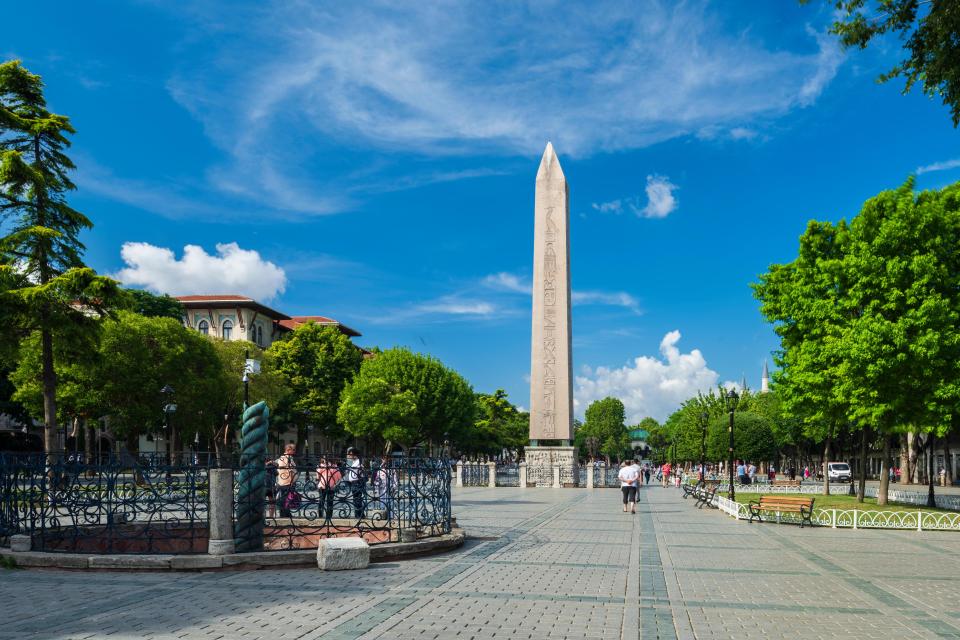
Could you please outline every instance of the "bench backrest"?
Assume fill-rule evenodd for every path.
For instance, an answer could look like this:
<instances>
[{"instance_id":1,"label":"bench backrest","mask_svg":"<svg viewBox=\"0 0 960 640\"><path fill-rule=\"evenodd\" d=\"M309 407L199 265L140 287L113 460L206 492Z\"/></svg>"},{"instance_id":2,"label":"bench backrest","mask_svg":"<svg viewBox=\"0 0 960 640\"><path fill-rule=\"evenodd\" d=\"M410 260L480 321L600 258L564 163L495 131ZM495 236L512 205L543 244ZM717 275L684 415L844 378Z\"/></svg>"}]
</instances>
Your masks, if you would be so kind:
<instances>
[{"instance_id":1,"label":"bench backrest","mask_svg":"<svg viewBox=\"0 0 960 640\"><path fill-rule=\"evenodd\" d=\"M811 497L785 496L781 495L762 495L760 498L760 505L762 506L768 504L779 504L800 505L808 507L811 507L815 499Z\"/></svg>"}]
</instances>

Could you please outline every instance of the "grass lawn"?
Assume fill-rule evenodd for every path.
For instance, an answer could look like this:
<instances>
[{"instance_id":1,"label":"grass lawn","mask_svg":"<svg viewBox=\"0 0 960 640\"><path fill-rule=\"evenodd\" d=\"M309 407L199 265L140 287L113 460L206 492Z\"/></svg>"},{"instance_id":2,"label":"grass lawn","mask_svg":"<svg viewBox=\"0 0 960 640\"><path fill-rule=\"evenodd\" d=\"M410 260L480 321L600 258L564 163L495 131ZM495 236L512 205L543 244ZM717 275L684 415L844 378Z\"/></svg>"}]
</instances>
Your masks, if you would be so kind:
<instances>
[{"instance_id":1,"label":"grass lawn","mask_svg":"<svg viewBox=\"0 0 960 640\"><path fill-rule=\"evenodd\" d=\"M856 496L844 495L834 495L826 496L818 494L805 494L801 497L809 497L814 498L814 509L854 509L876 511L909 511L954 512L952 510L894 503L889 503L884 506L877 506L875 498L865 498L863 503L857 502ZM759 501L760 495L781 495L779 494L768 494L750 493L739 490L735 493L737 502L745 504L751 501ZM782 494L786 495L795 496L798 494Z\"/></svg>"}]
</instances>

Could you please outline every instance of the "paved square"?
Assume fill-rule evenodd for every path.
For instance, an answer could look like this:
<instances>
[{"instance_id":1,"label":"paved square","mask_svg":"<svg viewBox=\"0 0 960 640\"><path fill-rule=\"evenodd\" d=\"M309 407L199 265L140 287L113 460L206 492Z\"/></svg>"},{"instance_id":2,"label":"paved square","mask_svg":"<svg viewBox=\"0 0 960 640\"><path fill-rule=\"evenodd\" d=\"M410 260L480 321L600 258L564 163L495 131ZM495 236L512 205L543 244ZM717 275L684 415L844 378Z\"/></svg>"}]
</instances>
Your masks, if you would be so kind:
<instances>
[{"instance_id":1,"label":"paved square","mask_svg":"<svg viewBox=\"0 0 960 640\"><path fill-rule=\"evenodd\" d=\"M618 490L469 489L455 491L455 513L472 538L463 549L440 556L372 565L366 572L324 573L308 569L170 574L0 570L0 638L257 638L286 639L603 638L960 638L960 536L952 533L813 529L737 522L713 510L697 510L674 489L642 489L638 516L621 514Z\"/></svg>"}]
</instances>

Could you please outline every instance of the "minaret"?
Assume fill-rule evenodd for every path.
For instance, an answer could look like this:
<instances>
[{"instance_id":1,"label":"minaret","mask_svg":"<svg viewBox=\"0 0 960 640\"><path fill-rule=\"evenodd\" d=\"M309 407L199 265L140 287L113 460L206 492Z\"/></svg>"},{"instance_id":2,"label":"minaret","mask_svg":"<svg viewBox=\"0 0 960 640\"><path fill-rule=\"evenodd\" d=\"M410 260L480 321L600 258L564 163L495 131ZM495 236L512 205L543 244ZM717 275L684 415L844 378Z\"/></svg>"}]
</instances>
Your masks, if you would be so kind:
<instances>
[{"instance_id":1,"label":"minaret","mask_svg":"<svg viewBox=\"0 0 960 640\"><path fill-rule=\"evenodd\" d=\"M535 200L531 364L530 439L534 445L540 440L559 440L571 445L573 437L570 279L569 256L569 224L568 185L552 144L547 142L536 177Z\"/></svg>"},{"instance_id":2,"label":"minaret","mask_svg":"<svg viewBox=\"0 0 960 640\"><path fill-rule=\"evenodd\" d=\"M769 393L769 374L766 360L765 359L762 372L761 385L760 393Z\"/></svg>"}]
</instances>

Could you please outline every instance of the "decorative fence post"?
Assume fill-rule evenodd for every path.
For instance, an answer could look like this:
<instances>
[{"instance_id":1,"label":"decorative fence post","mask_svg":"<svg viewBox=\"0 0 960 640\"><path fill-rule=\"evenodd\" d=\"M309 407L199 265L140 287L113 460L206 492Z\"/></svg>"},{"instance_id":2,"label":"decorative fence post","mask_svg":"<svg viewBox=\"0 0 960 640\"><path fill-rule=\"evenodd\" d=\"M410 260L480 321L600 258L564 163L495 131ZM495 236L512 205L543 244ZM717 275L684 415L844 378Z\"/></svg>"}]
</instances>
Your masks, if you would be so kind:
<instances>
[{"instance_id":1,"label":"decorative fence post","mask_svg":"<svg viewBox=\"0 0 960 640\"><path fill-rule=\"evenodd\" d=\"M586 489L593 489L595 486L595 480L594 476L595 470L595 466L591 463L587 465L586 484Z\"/></svg>"},{"instance_id":2,"label":"decorative fence post","mask_svg":"<svg viewBox=\"0 0 960 640\"><path fill-rule=\"evenodd\" d=\"M562 488L560 477L560 466L552 466L553 474L553 483L552 488Z\"/></svg>"},{"instance_id":3,"label":"decorative fence post","mask_svg":"<svg viewBox=\"0 0 960 640\"><path fill-rule=\"evenodd\" d=\"M264 537L265 478L266 474L265 463L269 410L265 402L262 401L244 410L244 420L241 435L241 455L236 508L235 536L235 546L237 552L262 550Z\"/></svg>"},{"instance_id":4,"label":"decorative fence post","mask_svg":"<svg viewBox=\"0 0 960 640\"><path fill-rule=\"evenodd\" d=\"M457 461L455 468L455 487L462 488L463 486L463 464L461 461Z\"/></svg>"},{"instance_id":5,"label":"decorative fence post","mask_svg":"<svg viewBox=\"0 0 960 640\"><path fill-rule=\"evenodd\" d=\"M858 527L859 511L855 508L853 511L853 528L855 531Z\"/></svg>"},{"instance_id":6,"label":"decorative fence post","mask_svg":"<svg viewBox=\"0 0 960 640\"><path fill-rule=\"evenodd\" d=\"M836 528L837 516L837 514L836 509L831 509L832 514L831 515L831 528Z\"/></svg>"},{"instance_id":7,"label":"decorative fence post","mask_svg":"<svg viewBox=\"0 0 960 640\"><path fill-rule=\"evenodd\" d=\"M520 488L527 488L527 463L524 461L519 463L519 484Z\"/></svg>"},{"instance_id":8,"label":"decorative fence post","mask_svg":"<svg viewBox=\"0 0 960 640\"><path fill-rule=\"evenodd\" d=\"M234 553L235 547L233 528L233 468L217 468L209 470L208 485L209 490L208 523L209 532L208 545L208 555L225 555Z\"/></svg>"},{"instance_id":9,"label":"decorative fence post","mask_svg":"<svg viewBox=\"0 0 960 640\"><path fill-rule=\"evenodd\" d=\"M488 474L488 488L496 488L496 462L487 462Z\"/></svg>"},{"instance_id":10,"label":"decorative fence post","mask_svg":"<svg viewBox=\"0 0 960 640\"><path fill-rule=\"evenodd\" d=\"M918 509L917 515L918 521L917 526L917 530L918 532L922 531L922 512Z\"/></svg>"}]
</instances>

